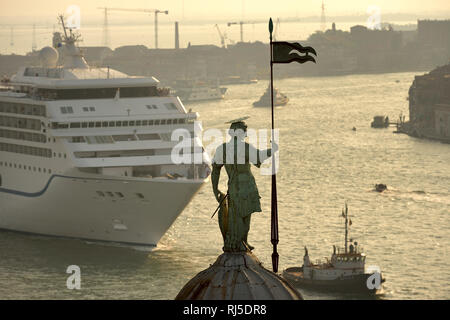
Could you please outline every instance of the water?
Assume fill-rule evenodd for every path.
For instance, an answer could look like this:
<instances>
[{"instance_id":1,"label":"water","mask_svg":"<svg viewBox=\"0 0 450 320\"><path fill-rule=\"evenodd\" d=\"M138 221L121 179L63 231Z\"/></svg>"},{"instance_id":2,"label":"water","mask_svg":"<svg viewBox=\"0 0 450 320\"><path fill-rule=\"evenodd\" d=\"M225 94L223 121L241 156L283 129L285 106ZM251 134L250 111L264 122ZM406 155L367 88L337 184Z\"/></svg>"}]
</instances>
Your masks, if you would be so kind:
<instances>
[{"instance_id":1,"label":"water","mask_svg":"<svg viewBox=\"0 0 450 320\"><path fill-rule=\"evenodd\" d=\"M450 244L450 145L393 134L391 129L370 129L373 115L386 114L393 120L401 113L408 115L407 92L415 73L285 79L276 81L276 86L291 99L287 106L276 109L276 125L280 130L280 171L278 175L280 254L280 270L302 264L303 248L307 244L311 258L316 259L330 256L333 244L343 245L343 220L339 215L344 204L347 200L353 224L350 228L350 235L366 249L367 265L379 265L387 279L382 299L450 299L450 261L447 250ZM217 205L209 183L204 186L151 253L128 248L87 243L83 241L58 239L0 232L0 299L58 298L67 299L172 299L189 279L210 265L221 252L222 241L216 219L209 218ZM267 81L252 85L230 86L224 101L186 105L200 113L205 128L226 129L225 121L246 115L252 116L247 122L250 128L262 129L270 127L270 109L250 106L266 89ZM270 218L270 176L262 176L254 171L261 195L263 212L253 215L249 242L257 248L253 251L267 268L271 269ZM82 281L80 291L66 289L66 267L73 264L80 266ZM350 299L359 297L301 291L307 299ZM371 192L374 183L387 183L389 190L383 193ZM224 173L221 190L226 190Z\"/></svg>"}]
</instances>

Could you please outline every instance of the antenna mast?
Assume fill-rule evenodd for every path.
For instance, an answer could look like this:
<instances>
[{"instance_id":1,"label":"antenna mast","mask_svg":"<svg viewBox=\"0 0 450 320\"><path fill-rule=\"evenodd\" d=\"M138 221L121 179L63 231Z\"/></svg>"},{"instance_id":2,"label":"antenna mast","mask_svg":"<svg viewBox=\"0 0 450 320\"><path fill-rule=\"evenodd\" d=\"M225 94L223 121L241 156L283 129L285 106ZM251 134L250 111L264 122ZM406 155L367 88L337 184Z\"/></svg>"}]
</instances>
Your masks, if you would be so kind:
<instances>
[{"instance_id":1,"label":"antenna mast","mask_svg":"<svg viewBox=\"0 0 450 320\"><path fill-rule=\"evenodd\" d=\"M345 219L345 253L349 252L348 251L348 207L346 202L345 205L345 213L343 209L342 214Z\"/></svg>"},{"instance_id":2,"label":"antenna mast","mask_svg":"<svg viewBox=\"0 0 450 320\"><path fill-rule=\"evenodd\" d=\"M326 23L325 12L325 8L323 0L322 0L322 4L321 21L321 31L324 32L326 31Z\"/></svg>"}]
</instances>

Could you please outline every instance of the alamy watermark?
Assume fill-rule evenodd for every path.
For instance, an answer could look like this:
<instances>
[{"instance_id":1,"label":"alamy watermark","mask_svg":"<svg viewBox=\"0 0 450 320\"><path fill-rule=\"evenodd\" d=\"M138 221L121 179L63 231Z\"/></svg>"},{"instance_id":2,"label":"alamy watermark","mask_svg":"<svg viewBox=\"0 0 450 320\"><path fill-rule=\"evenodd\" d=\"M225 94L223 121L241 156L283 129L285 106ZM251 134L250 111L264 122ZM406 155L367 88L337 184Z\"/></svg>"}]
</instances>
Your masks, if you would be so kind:
<instances>
[{"instance_id":1,"label":"alamy watermark","mask_svg":"<svg viewBox=\"0 0 450 320\"><path fill-rule=\"evenodd\" d=\"M66 27L70 29L80 29L81 27L81 10L79 6L77 5L71 5L66 8L66 12L65 12L67 16L66 21Z\"/></svg>"},{"instance_id":2,"label":"alamy watermark","mask_svg":"<svg viewBox=\"0 0 450 320\"><path fill-rule=\"evenodd\" d=\"M373 265L369 265L366 270L369 273L373 273L367 278L366 283L366 285L369 290L373 290L375 289L377 290L381 288L381 281L382 283L381 272L379 266Z\"/></svg>"},{"instance_id":3,"label":"alamy watermark","mask_svg":"<svg viewBox=\"0 0 450 320\"><path fill-rule=\"evenodd\" d=\"M368 5L366 13L370 15L369 16L367 20L367 27L368 29L377 30L381 30L381 9L379 6L373 5Z\"/></svg>"},{"instance_id":4,"label":"alamy watermark","mask_svg":"<svg viewBox=\"0 0 450 320\"><path fill-rule=\"evenodd\" d=\"M67 267L66 272L66 273L71 274L67 279L66 282L67 289L74 290L74 289L79 290L81 289L81 270L79 266L75 265L71 265Z\"/></svg>"}]
</instances>

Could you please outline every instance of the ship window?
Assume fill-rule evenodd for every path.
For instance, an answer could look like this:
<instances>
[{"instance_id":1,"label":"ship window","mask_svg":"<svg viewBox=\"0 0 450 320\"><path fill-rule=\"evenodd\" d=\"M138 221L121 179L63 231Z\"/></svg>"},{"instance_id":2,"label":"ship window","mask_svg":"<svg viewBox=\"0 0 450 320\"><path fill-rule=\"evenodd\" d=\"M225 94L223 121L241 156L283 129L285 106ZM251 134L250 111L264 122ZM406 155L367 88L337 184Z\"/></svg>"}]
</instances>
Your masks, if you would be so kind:
<instances>
[{"instance_id":1,"label":"ship window","mask_svg":"<svg viewBox=\"0 0 450 320\"><path fill-rule=\"evenodd\" d=\"M101 127L101 122L95 122L95 127Z\"/></svg>"},{"instance_id":2,"label":"ship window","mask_svg":"<svg viewBox=\"0 0 450 320\"><path fill-rule=\"evenodd\" d=\"M75 143L81 143L85 142L84 137L80 136L81 137L72 137L72 141L70 142Z\"/></svg>"},{"instance_id":3,"label":"ship window","mask_svg":"<svg viewBox=\"0 0 450 320\"><path fill-rule=\"evenodd\" d=\"M164 119L162 119L160 124L163 125L167 124L166 123L166 120Z\"/></svg>"},{"instance_id":4,"label":"ship window","mask_svg":"<svg viewBox=\"0 0 450 320\"><path fill-rule=\"evenodd\" d=\"M175 124L177 124L178 119L173 119L172 123Z\"/></svg>"},{"instance_id":5,"label":"ship window","mask_svg":"<svg viewBox=\"0 0 450 320\"><path fill-rule=\"evenodd\" d=\"M108 127L108 122L104 121L106 122L102 122L102 127Z\"/></svg>"},{"instance_id":6,"label":"ship window","mask_svg":"<svg viewBox=\"0 0 450 320\"><path fill-rule=\"evenodd\" d=\"M96 191L96 192L99 196L103 197L106 195L101 191Z\"/></svg>"},{"instance_id":7,"label":"ship window","mask_svg":"<svg viewBox=\"0 0 450 320\"><path fill-rule=\"evenodd\" d=\"M89 128L93 128L95 125L95 123L93 122L89 122Z\"/></svg>"},{"instance_id":8,"label":"ship window","mask_svg":"<svg viewBox=\"0 0 450 320\"><path fill-rule=\"evenodd\" d=\"M86 112L90 111L89 110L89 108L87 107L83 107L83 111Z\"/></svg>"},{"instance_id":9,"label":"ship window","mask_svg":"<svg viewBox=\"0 0 450 320\"><path fill-rule=\"evenodd\" d=\"M160 140L160 138L158 134L138 134L139 140Z\"/></svg>"},{"instance_id":10,"label":"ship window","mask_svg":"<svg viewBox=\"0 0 450 320\"><path fill-rule=\"evenodd\" d=\"M80 128L81 126L81 124L79 123L71 123L70 126L70 128Z\"/></svg>"},{"instance_id":11,"label":"ship window","mask_svg":"<svg viewBox=\"0 0 450 320\"><path fill-rule=\"evenodd\" d=\"M117 121L116 124L117 127L121 127L122 124L121 121Z\"/></svg>"},{"instance_id":12,"label":"ship window","mask_svg":"<svg viewBox=\"0 0 450 320\"><path fill-rule=\"evenodd\" d=\"M108 191L109 192L106 192L108 196L113 197L114 197L114 194L113 193Z\"/></svg>"},{"instance_id":13,"label":"ship window","mask_svg":"<svg viewBox=\"0 0 450 320\"><path fill-rule=\"evenodd\" d=\"M180 124L184 124L185 123L185 119L179 119L178 123Z\"/></svg>"},{"instance_id":14,"label":"ship window","mask_svg":"<svg viewBox=\"0 0 450 320\"><path fill-rule=\"evenodd\" d=\"M148 125L153 125L154 123L154 121L153 120L149 120Z\"/></svg>"},{"instance_id":15,"label":"ship window","mask_svg":"<svg viewBox=\"0 0 450 320\"><path fill-rule=\"evenodd\" d=\"M121 197L122 198L125 196L120 192L115 192L117 196Z\"/></svg>"},{"instance_id":16,"label":"ship window","mask_svg":"<svg viewBox=\"0 0 450 320\"><path fill-rule=\"evenodd\" d=\"M90 144L97 144L112 143L114 142L111 136L87 136L86 139L87 143Z\"/></svg>"},{"instance_id":17,"label":"ship window","mask_svg":"<svg viewBox=\"0 0 450 320\"><path fill-rule=\"evenodd\" d=\"M64 113L62 114L68 113L72 114L73 112L73 108L70 106L64 106L66 107L62 107L60 108L62 113Z\"/></svg>"},{"instance_id":18,"label":"ship window","mask_svg":"<svg viewBox=\"0 0 450 320\"><path fill-rule=\"evenodd\" d=\"M82 128L87 128L88 127L88 123L84 122L81 124Z\"/></svg>"},{"instance_id":19,"label":"ship window","mask_svg":"<svg viewBox=\"0 0 450 320\"><path fill-rule=\"evenodd\" d=\"M115 122L114 121L110 121L109 123L109 127L114 127L115 126Z\"/></svg>"},{"instance_id":20,"label":"ship window","mask_svg":"<svg viewBox=\"0 0 450 320\"><path fill-rule=\"evenodd\" d=\"M170 120L169 118L167 121L167 124L171 124L172 122L171 118Z\"/></svg>"},{"instance_id":21,"label":"ship window","mask_svg":"<svg viewBox=\"0 0 450 320\"><path fill-rule=\"evenodd\" d=\"M136 139L135 135L114 135L111 137L115 140L113 141L135 141Z\"/></svg>"},{"instance_id":22,"label":"ship window","mask_svg":"<svg viewBox=\"0 0 450 320\"><path fill-rule=\"evenodd\" d=\"M139 120L136 121L136 126L140 126L141 125L141 121Z\"/></svg>"},{"instance_id":23,"label":"ship window","mask_svg":"<svg viewBox=\"0 0 450 320\"><path fill-rule=\"evenodd\" d=\"M148 120L143 120L142 123L143 127L144 126L148 125Z\"/></svg>"},{"instance_id":24,"label":"ship window","mask_svg":"<svg viewBox=\"0 0 450 320\"><path fill-rule=\"evenodd\" d=\"M139 198L144 199L144 195L141 193L136 193L136 194Z\"/></svg>"},{"instance_id":25,"label":"ship window","mask_svg":"<svg viewBox=\"0 0 450 320\"><path fill-rule=\"evenodd\" d=\"M129 126L134 126L135 122L136 121L130 121L129 124Z\"/></svg>"},{"instance_id":26,"label":"ship window","mask_svg":"<svg viewBox=\"0 0 450 320\"><path fill-rule=\"evenodd\" d=\"M124 126L128 126L128 121L123 121L122 124Z\"/></svg>"},{"instance_id":27,"label":"ship window","mask_svg":"<svg viewBox=\"0 0 450 320\"><path fill-rule=\"evenodd\" d=\"M155 125L159 125L160 120L155 120L154 123Z\"/></svg>"},{"instance_id":28,"label":"ship window","mask_svg":"<svg viewBox=\"0 0 450 320\"><path fill-rule=\"evenodd\" d=\"M94 112L95 111L95 107L89 107L89 111Z\"/></svg>"}]
</instances>

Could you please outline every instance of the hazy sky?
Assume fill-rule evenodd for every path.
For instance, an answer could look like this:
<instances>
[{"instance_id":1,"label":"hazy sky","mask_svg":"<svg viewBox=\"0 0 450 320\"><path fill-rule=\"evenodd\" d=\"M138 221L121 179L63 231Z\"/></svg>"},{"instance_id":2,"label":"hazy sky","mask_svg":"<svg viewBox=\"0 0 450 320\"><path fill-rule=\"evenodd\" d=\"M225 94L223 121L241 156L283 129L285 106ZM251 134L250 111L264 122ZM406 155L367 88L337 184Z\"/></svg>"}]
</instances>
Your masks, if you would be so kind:
<instances>
[{"instance_id":1,"label":"hazy sky","mask_svg":"<svg viewBox=\"0 0 450 320\"><path fill-rule=\"evenodd\" d=\"M14 1L0 0L0 17L15 17L19 20L33 19L54 17L59 13L64 12L69 5L77 5L81 8L82 18L89 19L101 15L101 11L96 8L102 6L125 8L153 8L169 10L170 20L181 19L184 10L184 17L191 20L196 18L203 19L236 17L237 18L260 18L270 16L297 16L301 17L313 15L320 15L322 0L184 0L96 0L12 0ZM369 5L376 5L380 7L382 13L409 13L421 15L444 13L450 13L450 0L329 0L325 0L326 14L330 16L348 14L365 14ZM115 16L127 14L134 19L133 13L122 13L116 12Z\"/></svg>"}]
</instances>

